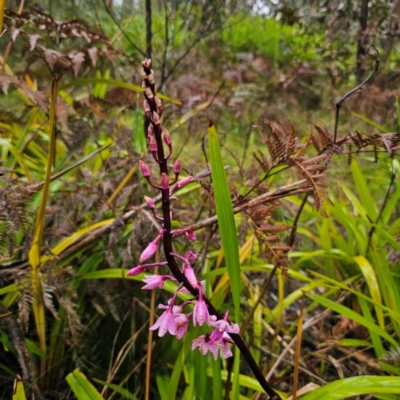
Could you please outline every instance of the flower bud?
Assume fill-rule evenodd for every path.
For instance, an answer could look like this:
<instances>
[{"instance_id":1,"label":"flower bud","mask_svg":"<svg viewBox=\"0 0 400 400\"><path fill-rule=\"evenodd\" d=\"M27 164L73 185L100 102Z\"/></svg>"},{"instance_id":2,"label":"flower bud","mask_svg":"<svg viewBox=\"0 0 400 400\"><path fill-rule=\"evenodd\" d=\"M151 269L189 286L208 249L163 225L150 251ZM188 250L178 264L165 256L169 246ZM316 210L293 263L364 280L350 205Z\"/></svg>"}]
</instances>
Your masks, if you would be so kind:
<instances>
[{"instance_id":1,"label":"flower bud","mask_svg":"<svg viewBox=\"0 0 400 400\"><path fill-rule=\"evenodd\" d=\"M193 241L196 240L196 236L193 230L187 230L185 233L185 234L189 240Z\"/></svg>"},{"instance_id":2,"label":"flower bud","mask_svg":"<svg viewBox=\"0 0 400 400\"><path fill-rule=\"evenodd\" d=\"M148 70L150 70L152 67L152 60L148 58L147 59L146 57L142 63L142 67Z\"/></svg>"},{"instance_id":3,"label":"flower bud","mask_svg":"<svg viewBox=\"0 0 400 400\"><path fill-rule=\"evenodd\" d=\"M157 250L158 246L158 241L153 241L149 243L149 244L141 254L140 259L139 257L139 262L142 262L147 260L153 256Z\"/></svg>"},{"instance_id":4,"label":"flower bud","mask_svg":"<svg viewBox=\"0 0 400 400\"><path fill-rule=\"evenodd\" d=\"M156 108L157 106L157 111L160 117L161 117L163 109L162 106L161 100L156 96L154 97Z\"/></svg>"},{"instance_id":5,"label":"flower bud","mask_svg":"<svg viewBox=\"0 0 400 400\"><path fill-rule=\"evenodd\" d=\"M144 197L144 198L147 204L150 209L154 209L155 208L155 204L153 200L154 199L149 198L151 197L145 196Z\"/></svg>"},{"instance_id":6,"label":"flower bud","mask_svg":"<svg viewBox=\"0 0 400 400\"><path fill-rule=\"evenodd\" d=\"M153 112L153 120L155 124L159 127L161 126L160 120L159 116L157 112Z\"/></svg>"},{"instance_id":7,"label":"flower bud","mask_svg":"<svg viewBox=\"0 0 400 400\"><path fill-rule=\"evenodd\" d=\"M152 99L154 97L151 88L147 87L146 86L145 93L144 92L145 96L149 99Z\"/></svg>"},{"instance_id":8,"label":"flower bud","mask_svg":"<svg viewBox=\"0 0 400 400\"><path fill-rule=\"evenodd\" d=\"M144 177L146 178L150 177L150 170L148 166L142 161L140 159L139 164L139 166Z\"/></svg>"},{"instance_id":9,"label":"flower bud","mask_svg":"<svg viewBox=\"0 0 400 400\"><path fill-rule=\"evenodd\" d=\"M197 255L191 251L188 251L185 256L186 259L190 261L195 260L197 259Z\"/></svg>"},{"instance_id":10,"label":"flower bud","mask_svg":"<svg viewBox=\"0 0 400 400\"><path fill-rule=\"evenodd\" d=\"M154 74L153 70L150 70L150 73L147 77L148 80L150 84L154 84L155 83Z\"/></svg>"},{"instance_id":11,"label":"flower bud","mask_svg":"<svg viewBox=\"0 0 400 400\"><path fill-rule=\"evenodd\" d=\"M150 120L151 116L151 110L149 102L148 102L146 98L143 103L145 113L146 117L146 118Z\"/></svg>"},{"instance_id":12,"label":"flower bud","mask_svg":"<svg viewBox=\"0 0 400 400\"><path fill-rule=\"evenodd\" d=\"M171 138L169 132L166 130L164 130L164 136L163 134L164 141L169 148L171 145Z\"/></svg>"},{"instance_id":13,"label":"flower bud","mask_svg":"<svg viewBox=\"0 0 400 400\"><path fill-rule=\"evenodd\" d=\"M181 170L182 164L181 160L179 158L175 161L174 165L173 170L176 175L178 175L179 174Z\"/></svg>"},{"instance_id":14,"label":"flower bud","mask_svg":"<svg viewBox=\"0 0 400 400\"><path fill-rule=\"evenodd\" d=\"M143 272L145 272L144 271L146 267L142 265L139 265L131 269L127 272L127 276L136 276Z\"/></svg>"},{"instance_id":15,"label":"flower bud","mask_svg":"<svg viewBox=\"0 0 400 400\"><path fill-rule=\"evenodd\" d=\"M155 136L150 136L149 143L150 152L157 152L158 148L156 140L154 137Z\"/></svg>"},{"instance_id":16,"label":"flower bud","mask_svg":"<svg viewBox=\"0 0 400 400\"><path fill-rule=\"evenodd\" d=\"M153 124L150 123L147 130L147 135L149 138L154 136L154 129ZM149 114L149 120L150 118L150 112ZM146 115L147 117L147 114Z\"/></svg>"},{"instance_id":17,"label":"flower bud","mask_svg":"<svg viewBox=\"0 0 400 400\"><path fill-rule=\"evenodd\" d=\"M185 186L191 182L193 178L192 176L187 176L189 177L186 177L177 183L177 187L180 188L184 187Z\"/></svg>"},{"instance_id":18,"label":"flower bud","mask_svg":"<svg viewBox=\"0 0 400 400\"><path fill-rule=\"evenodd\" d=\"M162 173L161 178L161 188L165 190L169 189L169 179L167 174L166 173Z\"/></svg>"}]
</instances>

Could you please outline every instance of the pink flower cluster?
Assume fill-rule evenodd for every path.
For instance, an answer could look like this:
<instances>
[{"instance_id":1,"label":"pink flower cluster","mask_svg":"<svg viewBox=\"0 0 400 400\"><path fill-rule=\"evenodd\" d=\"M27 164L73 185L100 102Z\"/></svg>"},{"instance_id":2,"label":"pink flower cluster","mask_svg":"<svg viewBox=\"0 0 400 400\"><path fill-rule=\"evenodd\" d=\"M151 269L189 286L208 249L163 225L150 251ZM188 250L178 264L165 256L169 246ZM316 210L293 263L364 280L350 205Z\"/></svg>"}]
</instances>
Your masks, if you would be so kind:
<instances>
[{"instance_id":1,"label":"pink flower cluster","mask_svg":"<svg viewBox=\"0 0 400 400\"><path fill-rule=\"evenodd\" d=\"M188 251L185 257L174 253L170 253L183 261L183 273L193 287L198 289L199 295L197 300L186 301L179 305L175 305L178 292L188 293L181 283L172 298L169 300L167 305L160 304L157 308L165 310L155 323L150 329L154 330L158 329L158 336L162 337L168 332L180 339L185 335L188 329L191 318L194 326L198 325L201 326L205 324L216 329L199 337L193 341L192 350L198 347L201 353L206 354L209 350L213 355L216 360L218 356L218 350L221 350L221 355L225 358L232 356L232 352L227 345L233 342L228 333L239 334L239 328L237 324L233 324L228 321L229 311L226 312L222 320L217 320L216 316L210 316L207 305L204 300L205 293L202 282L198 281L190 264L190 260L195 260L196 256L192 251ZM156 288L162 288L166 280L177 282L175 278L169 275L148 275L143 280L146 284L142 289L152 290ZM139 265L128 271L128 276L134 276L143 272L146 268L158 265L165 265L166 261L157 263ZM194 306L192 311L184 314L184 308L190 305ZM149 244L142 254L141 258L148 248L154 241Z\"/></svg>"},{"instance_id":2,"label":"pink flower cluster","mask_svg":"<svg viewBox=\"0 0 400 400\"><path fill-rule=\"evenodd\" d=\"M162 199L163 215L158 215L156 209L154 200L145 196L146 203L154 217L163 222L160 231L155 239L151 241L141 254L139 260L140 264L128 271L128 276L134 276L144 272L149 268L168 264L174 276L168 275L146 275L143 281L147 284L142 289L151 290L163 287L167 279L180 284L167 305L159 305L159 308L165 310L150 329L154 330L158 329L158 334L161 338L168 332L180 339L186 334L191 318L194 326L206 324L214 330L194 340L192 345L192 349L198 348L203 355L210 351L216 360L220 349L222 357L230 357L232 354L227 344L234 343L228 334L239 334L239 328L237 324L233 324L228 321L228 311L220 321L215 315L210 316L207 304L205 300L206 296L203 285L196 277L191 264L197 257L193 252L189 251L183 256L165 249L172 249L171 238L175 235L185 234L189 240L196 240L195 233L190 229L183 229L171 230L172 214L170 210L169 199L175 192L192 182L193 176L188 176L179 180L182 164L180 159L176 160L173 166L174 179L169 181L167 161L172 153L172 143L170 133L163 129L161 124L162 104L157 94L153 71L151 67L151 60L145 59L142 65L144 104L145 115L149 124L147 131L149 149L153 158L160 168L160 175L159 184L153 183L150 168L142 161L138 162L143 176L152 187L162 192ZM154 263L142 264L155 254L161 241L164 241L164 248L167 261ZM189 288L192 294L198 293L195 300L186 301L179 305L175 305L177 298L178 292L189 293ZM168 154L164 156L164 143L168 149ZM177 265L176 260L182 261L182 269ZM191 307L190 311L184 312L185 307Z\"/></svg>"}]
</instances>

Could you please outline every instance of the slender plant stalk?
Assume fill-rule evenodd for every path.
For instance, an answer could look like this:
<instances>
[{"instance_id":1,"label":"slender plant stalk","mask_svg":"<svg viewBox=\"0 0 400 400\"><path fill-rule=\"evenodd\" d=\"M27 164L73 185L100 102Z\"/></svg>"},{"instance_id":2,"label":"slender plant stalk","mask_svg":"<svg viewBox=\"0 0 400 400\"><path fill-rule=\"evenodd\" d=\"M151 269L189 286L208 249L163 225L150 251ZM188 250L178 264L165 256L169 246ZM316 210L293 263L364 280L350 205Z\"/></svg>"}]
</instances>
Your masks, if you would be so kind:
<instances>
[{"instance_id":1,"label":"slender plant stalk","mask_svg":"<svg viewBox=\"0 0 400 400\"><path fill-rule=\"evenodd\" d=\"M338 103L336 103L336 109L335 122L334 133L333 142L336 143L337 138L337 134L339 115L341 107L345 100L362 88L365 84L369 82L378 71L379 69L380 64L379 53L377 49L372 45L369 47L374 49L376 53L375 58L375 66L374 70L369 77L366 78L363 82L353 89L344 95ZM369 55L369 50L368 53Z\"/></svg>"},{"instance_id":2,"label":"slender plant stalk","mask_svg":"<svg viewBox=\"0 0 400 400\"><path fill-rule=\"evenodd\" d=\"M304 312L304 292L303 294L302 301L299 318L298 320L297 333L297 337L295 353L294 362L294 370L293 391L293 400L297 400L297 393L299 373L300 359L301 346L302 332Z\"/></svg>"},{"instance_id":3,"label":"slender plant stalk","mask_svg":"<svg viewBox=\"0 0 400 400\"><path fill-rule=\"evenodd\" d=\"M160 186L161 194L163 225L164 232L163 237L164 253L167 264L173 276L197 299L199 295L199 290L193 287L180 269L173 254L173 249L171 227L171 218L170 189L161 187ZM165 156L162 135L162 128L159 119L159 111L155 101L151 101L155 95L155 83L149 79L153 73L151 69L151 61L146 59L142 64L144 73L143 78L143 88L147 98L147 103L150 107L149 114L151 116L150 121L154 131L154 135L157 145L156 155L159 166L159 172L161 177L168 176L167 156ZM229 333L231 338L238 348L261 386L272 399L279 399L280 397L272 387L265 379L263 374L243 339L239 334ZM219 320L223 318L219 312L214 307L208 299L204 297L209 313L216 316Z\"/></svg>"}]
</instances>

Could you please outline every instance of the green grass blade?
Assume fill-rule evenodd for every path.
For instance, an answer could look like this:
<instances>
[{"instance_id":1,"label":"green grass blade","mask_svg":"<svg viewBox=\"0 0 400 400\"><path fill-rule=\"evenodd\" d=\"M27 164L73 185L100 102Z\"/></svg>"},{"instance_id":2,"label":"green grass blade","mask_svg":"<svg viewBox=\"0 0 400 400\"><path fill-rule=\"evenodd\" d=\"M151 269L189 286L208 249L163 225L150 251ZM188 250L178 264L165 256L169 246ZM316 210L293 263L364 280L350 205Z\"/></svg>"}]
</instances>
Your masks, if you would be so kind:
<instances>
[{"instance_id":1,"label":"green grass blade","mask_svg":"<svg viewBox=\"0 0 400 400\"><path fill-rule=\"evenodd\" d=\"M374 321L369 320L351 309L324 297L307 293L306 294L309 298L330 309L340 314L341 315L353 320L358 323L364 326L368 329L374 332L382 337L394 346L396 347L398 345L395 339L392 338L388 333L373 322Z\"/></svg>"},{"instance_id":2,"label":"green grass blade","mask_svg":"<svg viewBox=\"0 0 400 400\"><path fill-rule=\"evenodd\" d=\"M375 272L373 268L367 259L363 256L357 256L353 258L357 264L360 268L366 280L372 299L378 304L382 305L382 299L380 289ZM383 315L382 308L376 306L375 309L380 328L384 329L384 319Z\"/></svg>"},{"instance_id":3,"label":"green grass blade","mask_svg":"<svg viewBox=\"0 0 400 400\"><path fill-rule=\"evenodd\" d=\"M210 161L211 165L214 194L219 226L223 249L224 249L225 259L229 275L235 312L235 318L237 322L239 321L240 307L240 275L239 252L239 246L237 237L237 233L230 193L226 177L217 135L214 125L210 122L208 133L208 137L210 152Z\"/></svg>"},{"instance_id":4,"label":"green grass blade","mask_svg":"<svg viewBox=\"0 0 400 400\"><path fill-rule=\"evenodd\" d=\"M108 387L123 396L121 397L125 399L137 400L137 397L132 393L128 390L118 385L114 384L104 381L94 378L93 377L93 381L94 381Z\"/></svg>"},{"instance_id":5,"label":"green grass blade","mask_svg":"<svg viewBox=\"0 0 400 400\"><path fill-rule=\"evenodd\" d=\"M348 397L366 394L381 393L396 394L400 394L400 377L363 376L358 376L334 381L302 397L302 400L340 400Z\"/></svg>"},{"instance_id":6,"label":"green grass blade","mask_svg":"<svg viewBox=\"0 0 400 400\"><path fill-rule=\"evenodd\" d=\"M211 364L213 375L212 373L213 385L213 400L222 400L222 389L221 368L221 363L220 359L215 360L213 359L211 360Z\"/></svg>"},{"instance_id":7,"label":"green grass blade","mask_svg":"<svg viewBox=\"0 0 400 400\"><path fill-rule=\"evenodd\" d=\"M356 188L363 205L367 212L367 216L373 221L376 221L378 214L376 208L366 181L357 163L353 160L351 163L351 168Z\"/></svg>"},{"instance_id":8,"label":"green grass blade","mask_svg":"<svg viewBox=\"0 0 400 400\"><path fill-rule=\"evenodd\" d=\"M382 343L381 339L378 334L377 334L369 329L369 333L372 344L377 358L380 358L384 352L383 344ZM364 299L360 298L358 298L361 308L362 312L365 318L372 321L373 319L373 315L372 317L371 312L367 303Z\"/></svg>"},{"instance_id":9,"label":"green grass blade","mask_svg":"<svg viewBox=\"0 0 400 400\"><path fill-rule=\"evenodd\" d=\"M30 171L26 164L22 155L19 150L10 143L8 139L0 138L0 146L4 148L9 150L21 167L29 183L32 183L32 179L30 173Z\"/></svg>"},{"instance_id":10,"label":"green grass blade","mask_svg":"<svg viewBox=\"0 0 400 400\"><path fill-rule=\"evenodd\" d=\"M72 373L68 374L66 378L67 382L78 399L79 400L105 400L101 395L91 383L87 380L86 376L77 369L75 369Z\"/></svg>"}]
</instances>

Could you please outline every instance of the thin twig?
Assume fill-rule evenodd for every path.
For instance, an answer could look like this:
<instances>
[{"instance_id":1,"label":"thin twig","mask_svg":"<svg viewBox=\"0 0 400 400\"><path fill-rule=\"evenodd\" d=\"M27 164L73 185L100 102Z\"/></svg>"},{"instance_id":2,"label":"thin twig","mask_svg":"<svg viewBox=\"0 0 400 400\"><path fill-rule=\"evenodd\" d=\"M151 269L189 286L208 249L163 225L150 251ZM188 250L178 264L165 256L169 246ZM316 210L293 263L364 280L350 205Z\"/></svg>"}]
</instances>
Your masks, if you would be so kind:
<instances>
[{"instance_id":1,"label":"thin twig","mask_svg":"<svg viewBox=\"0 0 400 400\"><path fill-rule=\"evenodd\" d=\"M376 53L375 58L375 66L374 70L371 75L355 88L350 91L344 95L338 103L336 103L336 111L335 120L334 135L333 142L336 143L337 135L338 124L340 109L345 100L349 98L352 95L359 90L367 83L372 79L374 75L378 72L380 63L379 54L378 50L377 50L372 44L368 50L368 55L372 56L369 52L372 47L374 49Z\"/></svg>"},{"instance_id":2,"label":"thin twig","mask_svg":"<svg viewBox=\"0 0 400 400\"><path fill-rule=\"evenodd\" d=\"M103 0L103 3L106 11L112 20L120 30L123 35L133 48L139 52L142 56L146 57L146 53L139 48L130 38L129 35L126 34L125 30L119 23L113 12L109 7L106 1L107 0Z\"/></svg>"},{"instance_id":3,"label":"thin twig","mask_svg":"<svg viewBox=\"0 0 400 400\"><path fill-rule=\"evenodd\" d=\"M303 321L304 313L303 315L304 309L304 303L305 295L303 291L303 294L299 317L297 329L297 333L296 337L297 337L295 353L294 362L294 368L293 391L293 400L297 400L297 392L299 377L299 372L300 362L299 362L301 355L301 347L302 329Z\"/></svg>"},{"instance_id":4,"label":"thin twig","mask_svg":"<svg viewBox=\"0 0 400 400\"><path fill-rule=\"evenodd\" d=\"M303 198L302 202L299 208L292 225L293 226L291 230L290 235L288 238L287 243L288 246L292 247L295 241L295 240L297 229L298 222L301 214L304 208L309 196L308 192Z\"/></svg>"}]
</instances>

